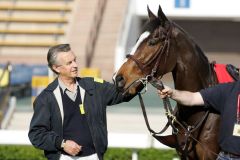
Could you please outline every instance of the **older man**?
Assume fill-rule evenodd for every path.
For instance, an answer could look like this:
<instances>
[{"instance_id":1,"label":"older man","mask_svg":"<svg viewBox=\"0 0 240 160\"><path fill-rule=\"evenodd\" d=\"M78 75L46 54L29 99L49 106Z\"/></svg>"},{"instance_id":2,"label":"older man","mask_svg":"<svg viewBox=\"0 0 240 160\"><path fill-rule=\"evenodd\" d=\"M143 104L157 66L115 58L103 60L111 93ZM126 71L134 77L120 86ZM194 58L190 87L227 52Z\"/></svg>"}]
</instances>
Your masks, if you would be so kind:
<instances>
[{"instance_id":1,"label":"older man","mask_svg":"<svg viewBox=\"0 0 240 160\"><path fill-rule=\"evenodd\" d=\"M49 49L47 57L49 68L57 74L57 78L42 91L36 98L33 105L34 111L30 126L29 135L29 139L35 147L42 149L49 160L102 160L108 144L107 139L106 110L106 105L113 105L125 101L129 101L132 97L125 97L117 91L114 85L97 78L82 78L78 77L78 72L77 57L71 49L69 44L60 44Z\"/></svg>"}]
</instances>

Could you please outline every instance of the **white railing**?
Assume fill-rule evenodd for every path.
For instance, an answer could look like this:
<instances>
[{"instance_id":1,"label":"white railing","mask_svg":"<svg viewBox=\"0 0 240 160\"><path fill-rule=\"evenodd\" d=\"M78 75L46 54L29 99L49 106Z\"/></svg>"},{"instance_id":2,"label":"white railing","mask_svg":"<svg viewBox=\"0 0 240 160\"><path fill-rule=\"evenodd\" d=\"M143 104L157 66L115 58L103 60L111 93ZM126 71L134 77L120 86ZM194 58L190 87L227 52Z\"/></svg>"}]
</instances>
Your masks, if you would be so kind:
<instances>
[{"instance_id":1,"label":"white railing","mask_svg":"<svg viewBox=\"0 0 240 160\"><path fill-rule=\"evenodd\" d=\"M5 115L2 121L1 127L2 129L6 129L8 126L10 122L16 107L16 97L12 96L9 100L9 106Z\"/></svg>"}]
</instances>

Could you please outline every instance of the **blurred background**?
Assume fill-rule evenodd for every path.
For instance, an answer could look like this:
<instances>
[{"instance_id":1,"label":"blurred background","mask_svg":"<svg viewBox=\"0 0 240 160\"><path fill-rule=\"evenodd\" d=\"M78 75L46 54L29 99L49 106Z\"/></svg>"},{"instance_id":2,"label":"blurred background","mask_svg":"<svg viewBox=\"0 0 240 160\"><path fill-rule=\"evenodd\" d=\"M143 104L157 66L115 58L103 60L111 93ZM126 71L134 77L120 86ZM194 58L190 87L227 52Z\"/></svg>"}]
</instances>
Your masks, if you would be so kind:
<instances>
[{"instance_id":1,"label":"blurred background","mask_svg":"<svg viewBox=\"0 0 240 160\"><path fill-rule=\"evenodd\" d=\"M139 0L0 0L0 121L1 131L24 131L22 143L15 139L15 143L24 144L29 144L26 134L33 111L32 108L32 100L53 80L53 73L48 69L46 57L49 47L61 43L69 43L78 58L80 72L79 76L96 76L112 82L112 75L121 64L135 43L139 35L144 23L148 20L147 9L147 4L156 15L160 4L163 10L169 19L175 22L191 35L208 57L210 62L215 60L217 63L232 64L239 67L240 63L240 12L239 8L240 4L240 0L174 0ZM108 108L108 127L109 133L136 134L141 134L148 135L148 131L145 124L137 97L130 102L118 105ZM159 130L164 127L166 120L163 109L161 100L157 97L155 89L149 86L148 91L144 96L144 99L152 128ZM164 77L163 80L167 85L173 86L173 82L170 74ZM160 144L152 143L146 147L165 147ZM4 137L0 137L0 143L5 145ZM110 146L119 145L114 142L109 140ZM9 143L14 143L12 138ZM172 132L169 129L167 133Z\"/></svg>"}]
</instances>

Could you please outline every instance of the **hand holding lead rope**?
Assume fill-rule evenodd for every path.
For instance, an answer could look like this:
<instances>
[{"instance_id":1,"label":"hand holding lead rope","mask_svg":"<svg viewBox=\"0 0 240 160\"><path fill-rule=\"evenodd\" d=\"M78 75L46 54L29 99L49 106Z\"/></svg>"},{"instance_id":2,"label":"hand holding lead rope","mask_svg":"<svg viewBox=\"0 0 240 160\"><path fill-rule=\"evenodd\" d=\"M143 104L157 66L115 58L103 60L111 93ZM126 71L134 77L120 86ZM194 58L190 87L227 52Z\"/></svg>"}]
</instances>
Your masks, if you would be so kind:
<instances>
[{"instance_id":1,"label":"hand holding lead rope","mask_svg":"<svg viewBox=\"0 0 240 160\"><path fill-rule=\"evenodd\" d=\"M163 90L164 88L164 86L161 80L154 78L153 78L149 81L151 85L159 90Z\"/></svg>"}]
</instances>

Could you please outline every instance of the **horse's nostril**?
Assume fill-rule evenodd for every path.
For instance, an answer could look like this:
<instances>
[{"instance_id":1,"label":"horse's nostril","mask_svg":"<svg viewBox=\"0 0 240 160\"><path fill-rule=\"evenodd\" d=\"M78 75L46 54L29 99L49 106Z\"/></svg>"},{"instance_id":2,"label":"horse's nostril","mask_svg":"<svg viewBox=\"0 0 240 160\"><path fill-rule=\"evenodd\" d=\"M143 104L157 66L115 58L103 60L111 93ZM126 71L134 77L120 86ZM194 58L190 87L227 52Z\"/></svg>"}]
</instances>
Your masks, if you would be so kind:
<instances>
[{"instance_id":1,"label":"horse's nostril","mask_svg":"<svg viewBox=\"0 0 240 160\"><path fill-rule=\"evenodd\" d=\"M117 74L116 79L117 82L123 80L123 77L119 75L118 76Z\"/></svg>"},{"instance_id":2,"label":"horse's nostril","mask_svg":"<svg viewBox=\"0 0 240 160\"><path fill-rule=\"evenodd\" d=\"M123 88L124 86L124 79L121 75L117 75L119 76L116 76L116 84L118 88Z\"/></svg>"}]
</instances>

